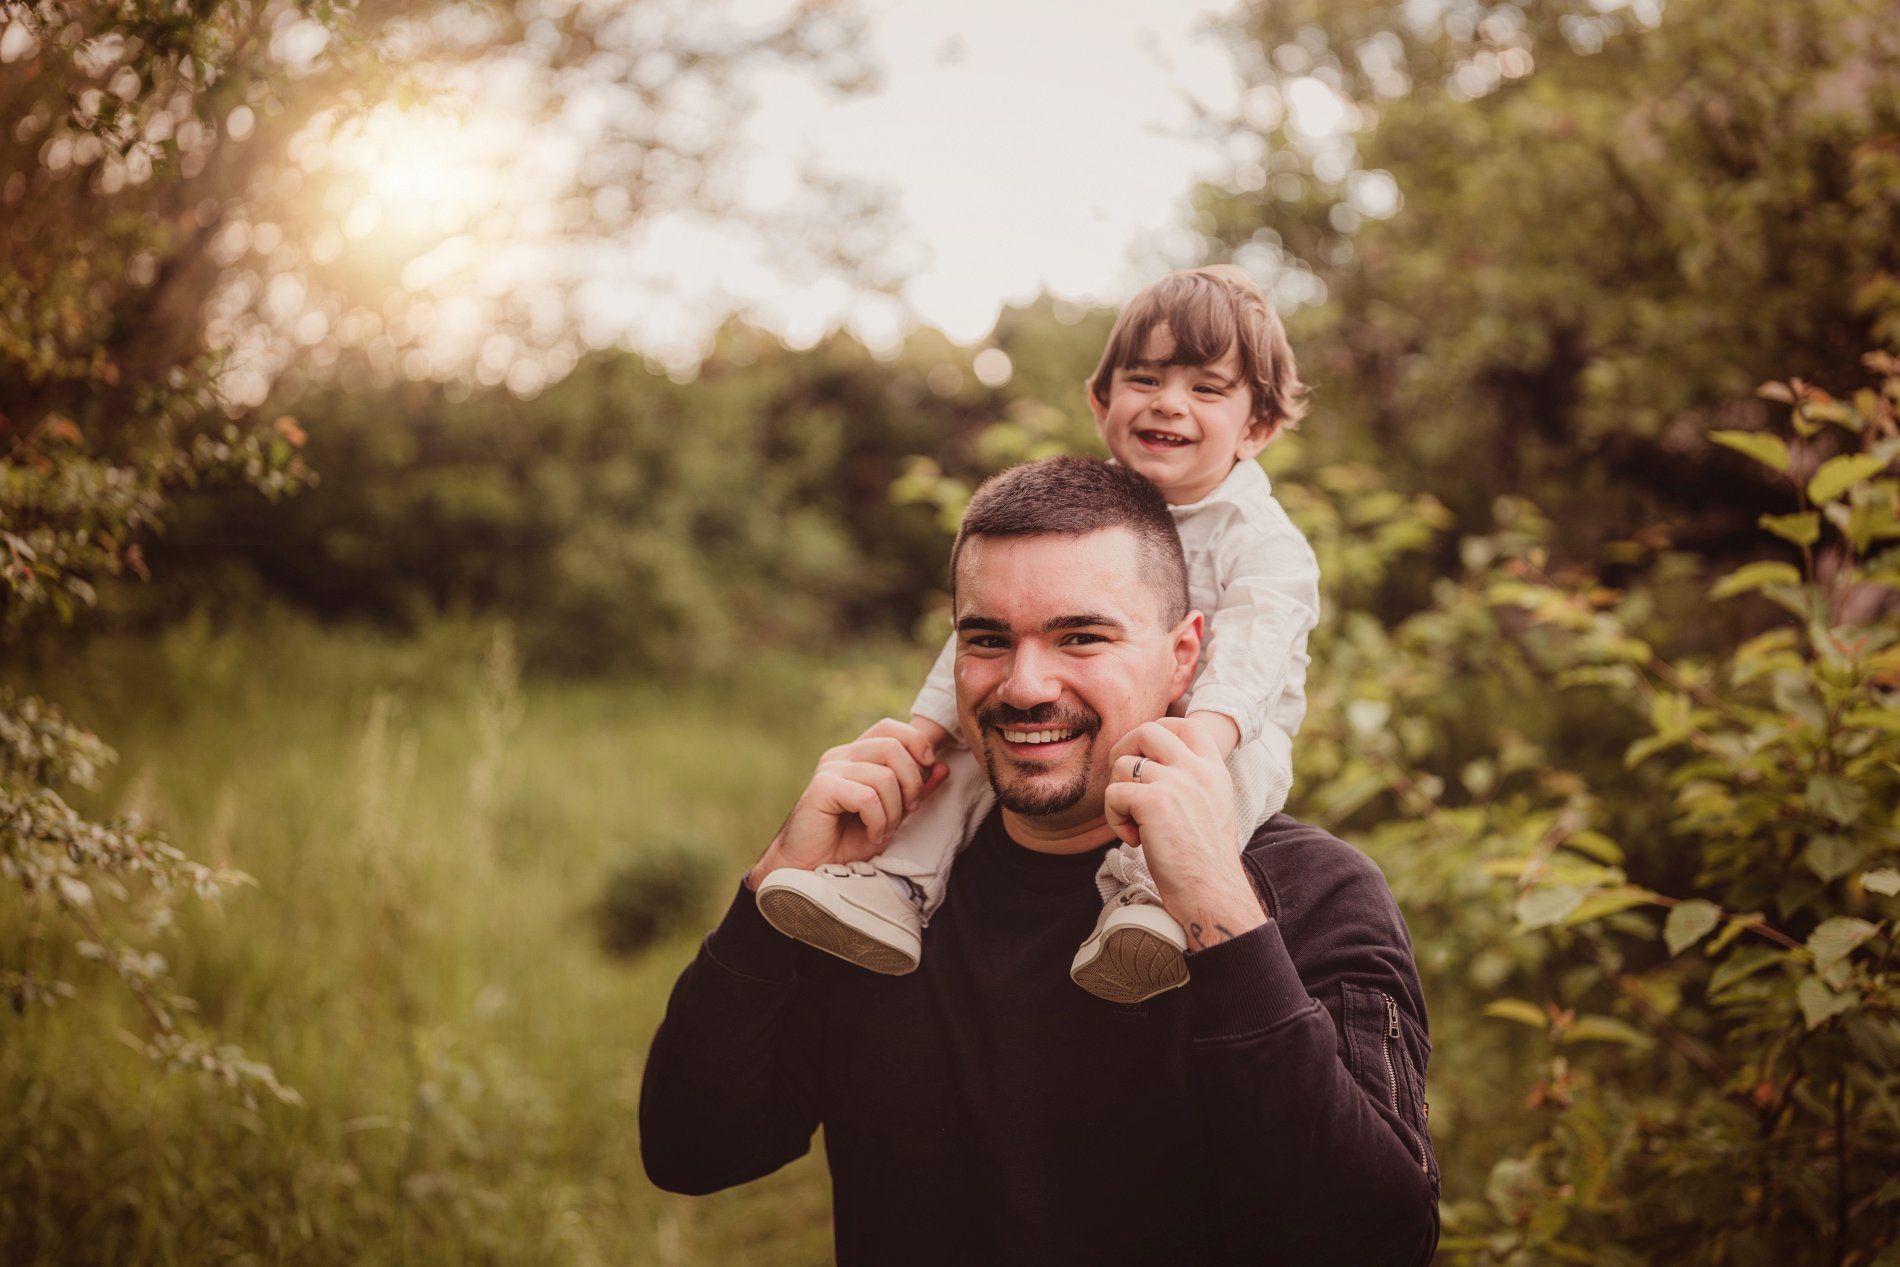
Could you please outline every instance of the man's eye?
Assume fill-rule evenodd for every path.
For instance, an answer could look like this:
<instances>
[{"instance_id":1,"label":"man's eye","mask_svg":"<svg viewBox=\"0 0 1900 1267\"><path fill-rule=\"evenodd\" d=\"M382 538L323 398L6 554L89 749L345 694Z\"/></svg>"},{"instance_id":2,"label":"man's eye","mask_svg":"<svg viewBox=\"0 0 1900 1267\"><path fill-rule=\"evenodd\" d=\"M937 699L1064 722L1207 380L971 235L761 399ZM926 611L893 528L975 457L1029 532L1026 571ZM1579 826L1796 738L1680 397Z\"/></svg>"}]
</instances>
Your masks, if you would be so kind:
<instances>
[{"instance_id":1,"label":"man's eye","mask_svg":"<svg viewBox=\"0 0 1900 1267\"><path fill-rule=\"evenodd\" d=\"M974 649L990 650L1003 649L1007 644L1005 639L999 635L987 634L970 636L965 641L965 646Z\"/></svg>"},{"instance_id":2,"label":"man's eye","mask_svg":"<svg viewBox=\"0 0 1900 1267\"><path fill-rule=\"evenodd\" d=\"M1101 635L1092 633L1077 633L1070 636L1067 642L1072 646L1083 646L1101 644L1108 640Z\"/></svg>"}]
</instances>

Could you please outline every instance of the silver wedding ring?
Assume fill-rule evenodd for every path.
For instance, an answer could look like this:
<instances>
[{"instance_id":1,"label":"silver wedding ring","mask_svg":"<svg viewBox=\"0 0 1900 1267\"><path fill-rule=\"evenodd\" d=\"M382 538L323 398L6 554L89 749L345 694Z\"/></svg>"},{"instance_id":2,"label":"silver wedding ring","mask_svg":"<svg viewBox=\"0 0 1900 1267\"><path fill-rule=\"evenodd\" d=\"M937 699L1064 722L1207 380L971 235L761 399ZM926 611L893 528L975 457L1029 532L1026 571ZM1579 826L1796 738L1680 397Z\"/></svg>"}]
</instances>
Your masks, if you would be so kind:
<instances>
[{"instance_id":1,"label":"silver wedding ring","mask_svg":"<svg viewBox=\"0 0 1900 1267\"><path fill-rule=\"evenodd\" d=\"M1131 772L1131 780L1137 782L1141 782L1141 770L1147 759L1145 756L1138 758Z\"/></svg>"}]
</instances>

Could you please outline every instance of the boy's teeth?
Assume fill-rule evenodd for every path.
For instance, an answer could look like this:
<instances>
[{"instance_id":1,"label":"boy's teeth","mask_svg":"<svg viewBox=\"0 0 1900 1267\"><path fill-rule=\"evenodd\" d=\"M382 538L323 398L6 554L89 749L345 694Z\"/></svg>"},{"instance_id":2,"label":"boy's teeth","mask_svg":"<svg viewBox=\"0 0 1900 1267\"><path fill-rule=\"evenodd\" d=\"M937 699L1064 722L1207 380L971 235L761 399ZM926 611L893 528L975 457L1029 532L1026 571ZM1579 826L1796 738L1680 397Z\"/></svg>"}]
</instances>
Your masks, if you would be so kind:
<instances>
[{"instance_id":1,"label":"boy's teeth","mask_svg":"<svg viewBox=\"0 0 1900 1267\"><path fill-rule=\"evenodd\" d=\"M1062 741L1073 737L1076 732L1072 729L1024 731L1006 729L1003 733L1006 740L1013 743L1045 743Z\"/></svg>"}]
</instances>

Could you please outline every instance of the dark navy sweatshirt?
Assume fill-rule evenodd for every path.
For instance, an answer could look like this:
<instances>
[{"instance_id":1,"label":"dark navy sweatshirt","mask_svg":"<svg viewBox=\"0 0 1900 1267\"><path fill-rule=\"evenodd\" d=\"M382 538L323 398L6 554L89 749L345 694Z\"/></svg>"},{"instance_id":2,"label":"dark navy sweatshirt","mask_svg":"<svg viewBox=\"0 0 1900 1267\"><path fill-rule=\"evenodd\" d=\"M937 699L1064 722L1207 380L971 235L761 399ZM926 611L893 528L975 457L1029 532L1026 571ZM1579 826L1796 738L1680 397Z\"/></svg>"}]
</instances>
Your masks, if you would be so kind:
<instances>
[{"instance_id":1,"label":"dark navy sweatshirt","mask_svg":"<svg viewBox=\"0 0 1900 1267\"><path fill-rule=\"evenodd\" d=\"M1054 857L1017 846L994 814L956 862L945 901L925 931L921 969L903 978L873 974L783 937L764 920L745 887L679 980L649 1054L640 1106L642 1151L650 1179L669 1191L703 1194L757 1178L804 1154L822 1125L831 1177L839 1264L1349 1264L1355 1267L1427 1263L1437 1240L1438 1174L1424 1120L1427 1024L1407 931L1377 866L1332 835L1280 814L1258 831L1244 857L1269 923L1189 957L1189 985L1134 1006L1098 1000L1068 979L1068 964L1100 911L1093 878L1104 851Z\"/></svg>"}]
</instances>

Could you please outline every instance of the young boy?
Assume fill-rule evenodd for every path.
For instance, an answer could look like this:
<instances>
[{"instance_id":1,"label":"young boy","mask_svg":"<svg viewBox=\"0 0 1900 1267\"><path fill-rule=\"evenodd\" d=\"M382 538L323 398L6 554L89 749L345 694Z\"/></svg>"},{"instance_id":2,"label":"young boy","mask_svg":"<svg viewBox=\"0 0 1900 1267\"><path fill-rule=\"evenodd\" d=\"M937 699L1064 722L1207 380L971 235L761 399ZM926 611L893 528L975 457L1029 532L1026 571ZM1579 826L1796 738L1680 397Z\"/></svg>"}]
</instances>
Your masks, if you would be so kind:
<instances>
[{"instance_id":1,"label":"young boy","mask_svg":"<svg viewBox=\"0 0 1900 1267\"><path fill-rule=\"evenodd\" d=\"M1088 388L1089 405L1112 457L1158 485L1175 516L1188 564L1190 606L1207 616L1204 650L1185 710L1188 723L1217 743L1233 776L1240 845L1285 804L1292 782L1291 741L1303 717L1307 638L1318 616L1318 570L1312 551L1276 501L1255 458L1279 430L1304 414L1301 385L1282 325L1258 287L1239 268L1217 266L1172 273L1138 295L1120 315ZM758 885L758 906L779 931L876 971L897 975L914 970L921 956L921 929L944 896L950 863L994 805L985 775L957 736L953 636L913 705L913 720L951 770L943 785L903 821L884 853L867 863L773 872ZM1108 853L1097 876L1104 912L1073 961L1071 975L1084 989L1115 1002L1136 1002L1187 982L1187 937L1162 905L1139 848L1123 845Z\"/></svg>"}]
</instances>

